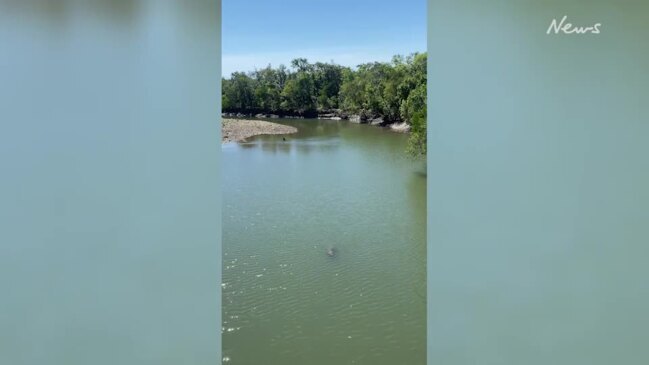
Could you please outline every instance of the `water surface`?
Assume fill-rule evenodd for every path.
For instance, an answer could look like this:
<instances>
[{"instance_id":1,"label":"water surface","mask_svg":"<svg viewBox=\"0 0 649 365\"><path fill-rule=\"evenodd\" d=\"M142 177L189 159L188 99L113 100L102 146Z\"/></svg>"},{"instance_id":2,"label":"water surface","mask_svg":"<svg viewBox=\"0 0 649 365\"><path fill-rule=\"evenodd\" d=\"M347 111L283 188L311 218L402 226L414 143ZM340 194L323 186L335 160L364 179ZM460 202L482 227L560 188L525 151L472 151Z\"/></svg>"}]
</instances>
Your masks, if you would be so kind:
<instances>
[{"instance_id":1,"label":"water surface","mask_svg":"<svg viewBox=\"0 0 649 365\"><path fill-rule=\"evenodd\" d=\"M379 128L339 121L308 120L272 120L297 127L299 133L283 136L257 136L244 143L225 144L223 150L223 354L231 364L425 364L425 220L426 208L425 163L408 160L404 154L407 136ZM333 246L338 254L330 258L325 251Z\"/></svg>"}]
</instances>

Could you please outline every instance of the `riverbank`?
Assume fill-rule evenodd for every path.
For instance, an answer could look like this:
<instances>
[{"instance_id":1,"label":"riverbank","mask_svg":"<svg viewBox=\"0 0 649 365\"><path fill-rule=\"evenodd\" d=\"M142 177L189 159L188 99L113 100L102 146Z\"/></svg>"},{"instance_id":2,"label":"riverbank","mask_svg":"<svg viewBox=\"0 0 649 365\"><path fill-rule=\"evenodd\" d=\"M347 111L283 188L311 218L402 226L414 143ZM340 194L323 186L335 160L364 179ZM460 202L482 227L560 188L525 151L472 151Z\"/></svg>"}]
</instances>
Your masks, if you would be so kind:
<instances>
[{"instance_id":1,"label":"riverbank","mask_svg":"<svg viewBox=\"0 0 649 365\"><path fill-rule=\"evenodd\" d=\"M267 135L288 134L297 133L297 128L280 124L258 120L232 119L223 119L222 126L222 143L235 142L239 142L256 135Z\"/></svg>"},{"instance_id":2,"label":"riverbank","mask_svg":"<svg viewBox=\"0 0 649 365\"><path fill-rule=\"evenodd\" d=\"M285 112L276 114L262 112L258 113L226 112L222 113L222 118L257 118L276 119L280 118L285 119L302 119L309 118L331 120L348 120L349 122L384 127L396 132L408 133L411 127L409 123L398 121L389 121L380 116L373 116L365 113L353 114L337 109L302 114Z\"/></svg>"}]
</instances>

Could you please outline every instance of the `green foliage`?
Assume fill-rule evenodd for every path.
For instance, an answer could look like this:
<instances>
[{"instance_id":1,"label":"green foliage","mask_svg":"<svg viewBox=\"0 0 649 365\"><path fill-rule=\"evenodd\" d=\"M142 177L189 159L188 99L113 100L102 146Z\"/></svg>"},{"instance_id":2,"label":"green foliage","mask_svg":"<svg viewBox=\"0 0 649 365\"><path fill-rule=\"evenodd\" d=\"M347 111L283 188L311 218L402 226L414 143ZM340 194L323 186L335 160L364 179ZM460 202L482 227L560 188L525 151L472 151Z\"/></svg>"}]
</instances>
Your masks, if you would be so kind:
<instances>
[{"instance_id":1,"label":"green foliage","mask_svg":"<svg viewBox=\"0 0 649 365\"><path fill-rule=\"evenodd\" d=\"M229 79L222 79L222 103L224 111L276 113L280 112L301 113L322 110L340 109L346 113L357 114L364 118L382 117L386 122L408 122L411 126L411 133L407 152L413 156L424 156L426 137L426 69L427 57L426 53L416 53L406 57L397 55L388 63L377 62L362 64L355 69L330 63L310 63L304 57L292 60L290 69L282 65L275 69L270 66L250 73L235 72Z\"/></svg>"},{"instance_id":2,"label":"green foliage","mask_svg":"<svg viewBox=\"0 0 649 365\"><path fill-rule=\"evenodd\" d=\"M425 106L424 109L416 112L412 115L411 124L411 130L406 151L408 155L414 158L422 158L426 156L427 148L426 149L427 144L426 111Z\"/></svg>"},{"instance_id":3,"label":"green foliage","mask_svg":"<svg viewBox=\"0 0 649 365\"><path fill-rule=\"evenodd\" d=\"M223 106L224 110L229 108L250 109L255 107L254 87L254 83L253 79L244 73L235 72L229 80L224 80L222 87L223 99Z\"/></svg>"},{"instance_id":4,"label":"green foliage","mask_svg":"<svg viewBox=\"0 0 649 365\"><path fill-rule=\"evenodd\" d=\"M343 109L353 113L358 113L362 108L364 93L363 87L357 73L347 69L342 71L342 82L340 86L339 97L340 105Z\"/></svg>"},{"instance_id":5,"label":"green foliage","mask_svg":"<svg viewBox=\"0 0 649 365\"><path fill-rule=\"evenodd\" d=\"M339 102L339 95L342 82L344 68L333 64L321 63L315 63L313 70L313 76L315 89L318 93L317 98L317 103L318 109L333 109L338 108Z\"/></svg>"},{"instance_id":6,"label":"green foliage","mask_svg":"<svg viewBox=\"0 0 649 365\"><path fill-rule=\"evenodd\" d=\"M311 110L315 109L315 88L313 79L303 72L299 72L294 78L290 78L285 85L284 89L281 94L282 101L280 106L284 109L299 111Z\"/></svg>"}]
</instances>

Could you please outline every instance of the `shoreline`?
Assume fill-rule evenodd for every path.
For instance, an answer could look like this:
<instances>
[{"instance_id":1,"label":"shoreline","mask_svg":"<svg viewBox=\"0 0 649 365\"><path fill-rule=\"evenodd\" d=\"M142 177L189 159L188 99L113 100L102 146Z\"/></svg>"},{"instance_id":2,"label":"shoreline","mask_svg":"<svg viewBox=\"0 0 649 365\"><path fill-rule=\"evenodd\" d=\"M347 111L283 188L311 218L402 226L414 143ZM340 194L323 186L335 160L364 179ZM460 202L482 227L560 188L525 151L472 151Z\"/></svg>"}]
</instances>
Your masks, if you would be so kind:
<instances>
[{"instance_id":1,"label":"shoreline","mask_svg":"<svg viewBox=\"0 0 649 365\"><path fill-rule=\"evenodd\" d=\"M266 121L258 120L235 119L223 118L222 121L222 144L233 142L240 142L244 141L248 138L258 135L276 135L297 133L298 129L294 127Z\"/></svg>"},{"instance_id":2,"label":"shoreline","mask_svg":"<svg viewBox=\"0 0 649 365\"><path fill-rule=\"evenodd\" d=\"M335 111L323 112L319 112L313 115L288 115L284 114L252 113L245 113L223 112L222 115L223 121L227 118L237 118L228 120L242 120L238 118L279 119L310 119L333 120L346 120L352 123L363 124L386 128L392 131L400 133L409 133L411 128L409 123L402 121L389 121L379 116L374 118L356 114L349 114L345 112L334 110Z\"/></svg>"}]
</instances>

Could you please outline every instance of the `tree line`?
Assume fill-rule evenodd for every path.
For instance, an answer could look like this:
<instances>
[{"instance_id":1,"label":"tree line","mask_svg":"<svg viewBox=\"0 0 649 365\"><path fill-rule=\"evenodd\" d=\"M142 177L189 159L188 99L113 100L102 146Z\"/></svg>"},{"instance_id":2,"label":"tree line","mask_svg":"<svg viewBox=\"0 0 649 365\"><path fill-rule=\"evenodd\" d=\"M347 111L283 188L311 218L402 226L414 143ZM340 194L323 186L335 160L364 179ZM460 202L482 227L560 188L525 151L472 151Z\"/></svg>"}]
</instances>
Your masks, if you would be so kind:
<instances>
[{"instance_id":1,"label":"tree line","mask_svg":"<svg viewBox=\"0 0 649 365\"><path fill-rule=\"evenodd\" d=\"M390 62L372 62L359 65L355 69L331 63L310 63L304 58L293 59L289 67L282 65L274 69L270 66L251 72L234 72L231 77L222 79L222 108L224 112L258 113L288 115L302 115L311 116L326 112L335 111L350 115L356 115L362 120L381 118L387 123L408 122L411 127L408 149L409 154L416 156L426 155L426 75L427 53L415 53L408 56L395 55Z\"/></svg>"}]
</instances>

